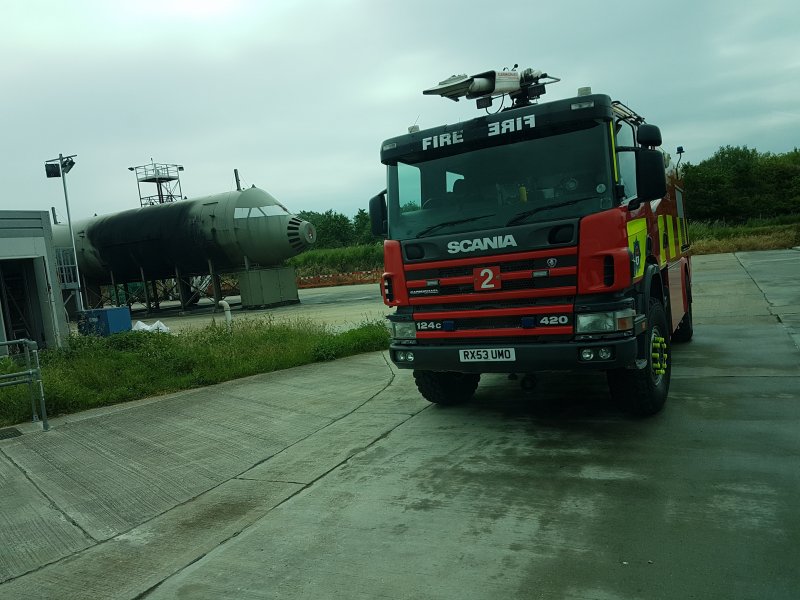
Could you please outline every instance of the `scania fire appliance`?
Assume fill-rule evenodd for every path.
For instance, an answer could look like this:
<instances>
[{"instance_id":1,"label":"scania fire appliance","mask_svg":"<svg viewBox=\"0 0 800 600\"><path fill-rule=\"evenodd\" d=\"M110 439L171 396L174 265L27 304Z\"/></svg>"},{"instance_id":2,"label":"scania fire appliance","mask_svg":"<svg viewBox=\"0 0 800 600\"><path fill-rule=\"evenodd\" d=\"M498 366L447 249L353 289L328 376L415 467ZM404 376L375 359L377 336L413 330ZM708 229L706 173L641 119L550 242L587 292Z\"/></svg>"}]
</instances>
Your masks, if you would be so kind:
<instances>
[{"instance_id":1,"label":"scania fire appliance","mask_svg":"<svg viewBox=\"0 0 800 600\"><path fill-rule=\"evenodd\" d=\"M380 161L387 166L387 189L369 202L373 234L385 236L382 299L392 308L390 357L398 367L412 370L420 394L433 403L454 404L466 401L475 393L482 373L517 373L528 386L537 370L605 370L612 397L632 413L646 416L660 411L668 394L671 370L670 344L692 338L690 248L680 183L662 146L660 130L622 103L582 87L576 97L539 103L547 85L559 80L539 71L515 69L454 76L422 93L475 100L488 114L467 121L421 130L413 126L408 133L383 142ZM491 114L488 109L499 100L500 108Z\"/></svg>"}]
</instances>

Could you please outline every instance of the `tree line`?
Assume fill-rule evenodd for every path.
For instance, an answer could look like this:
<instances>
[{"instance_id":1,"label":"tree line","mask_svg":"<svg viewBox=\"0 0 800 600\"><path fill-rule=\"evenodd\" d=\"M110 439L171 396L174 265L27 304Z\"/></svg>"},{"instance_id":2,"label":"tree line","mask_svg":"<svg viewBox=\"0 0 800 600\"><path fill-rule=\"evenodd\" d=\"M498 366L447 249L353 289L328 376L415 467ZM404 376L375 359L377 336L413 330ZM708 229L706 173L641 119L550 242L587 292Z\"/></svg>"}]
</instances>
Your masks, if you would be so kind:
<instances>
[{"instance_id":1,"label":"tree line","mask_svg":"<svg viewBox=\"0 0 800 600\"><path fill-rule=\"evenodd\" d=\"M297 216L313 224L317 231L317 240L315 247L320 249L339 248L362 245L374 245L378 240L371 235L369 215L365 209L359 209L352 219L341 213L329 209L323 213L312 211L299 211Z\"/></svg>"},{"instance_id":2,"label":"tree line","mask_svg":"<svg viewBox=\"0 0 800 600\"><path fill-rule=\"evenodd\" d=\"M719 221L738 223L753 218L771 218L800 213L800 150L796 149L783 154L763 153L745 146L728 146L721 147L709 158L697 164L687 163L681 166L688 217L692 220ZM316 248L324 249L376 244L379 240L371 235L369 215L365 209L359 209L352 219L330 208L326 212L300 211L297 216L314 224L317 230Z\"/></svg>"},{"instance_id":3,"label":"tree line","mask_svg":"<svg viewBox=\"0 0 800 600\"><path fill-rule=\"evenodd\" d=\"M772 218L792 214L800 214L800 151L796 148L792 151L780 154L762 153L744 146L727 146L721 147L713 156L695 165L689 163L681 167L685 190L685 202L689 219L739 223L752 218Z\"/></svg>"}]
</instances>

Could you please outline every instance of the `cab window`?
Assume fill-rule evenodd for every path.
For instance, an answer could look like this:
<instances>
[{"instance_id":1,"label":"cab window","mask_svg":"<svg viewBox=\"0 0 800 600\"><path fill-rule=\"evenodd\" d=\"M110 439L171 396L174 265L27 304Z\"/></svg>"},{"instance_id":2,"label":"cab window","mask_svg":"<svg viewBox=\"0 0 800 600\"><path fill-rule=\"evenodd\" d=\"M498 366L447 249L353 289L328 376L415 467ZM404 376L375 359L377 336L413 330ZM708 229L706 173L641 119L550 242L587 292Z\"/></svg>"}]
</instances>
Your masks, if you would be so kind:
<instances>
[{"instance_id":1,"label":"cab window","mask_svg":"<svg viewBox=\"0 0 800 600\"><path fill-rule=\"evenodd\" d=\"M623 186L624 192L624 199L628 200L637 196L636 183L636 157L634 152L630 151L618 151L617 155L620 179L619 183ZM616 143L617 147L635 147L635 136L633 128L630 124L619 119L616 124Z\"/></svg>"}]
</instances>

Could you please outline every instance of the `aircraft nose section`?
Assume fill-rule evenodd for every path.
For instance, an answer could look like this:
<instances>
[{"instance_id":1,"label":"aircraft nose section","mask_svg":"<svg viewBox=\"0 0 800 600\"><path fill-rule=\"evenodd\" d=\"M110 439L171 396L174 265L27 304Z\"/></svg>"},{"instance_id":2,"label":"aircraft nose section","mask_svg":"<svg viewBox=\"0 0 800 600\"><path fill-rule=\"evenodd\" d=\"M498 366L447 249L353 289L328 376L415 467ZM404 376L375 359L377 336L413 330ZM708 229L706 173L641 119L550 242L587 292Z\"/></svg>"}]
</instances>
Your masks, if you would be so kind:
<instances>
[{"instance_id":1,"label":"aircraft nose section","mask_svg":"<svg viewBox=\"0 0 800 600\"><path fill-rule=\"evenodd\" d=\"M313 224L303 220L296 216L292 216L287 225L287 235L290 246L295 253L302 252L314 244L316 240L316 230Z\"/></svg>"}]
</instances>

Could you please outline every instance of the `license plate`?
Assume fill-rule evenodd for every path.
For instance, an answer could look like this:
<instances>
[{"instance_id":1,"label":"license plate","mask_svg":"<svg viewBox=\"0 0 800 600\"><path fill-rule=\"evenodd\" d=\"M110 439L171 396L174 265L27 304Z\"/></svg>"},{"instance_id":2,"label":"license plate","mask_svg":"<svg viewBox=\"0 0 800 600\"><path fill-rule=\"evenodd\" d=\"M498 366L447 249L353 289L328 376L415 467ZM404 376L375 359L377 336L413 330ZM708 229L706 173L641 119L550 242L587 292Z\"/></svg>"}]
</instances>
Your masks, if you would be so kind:
<instances>
[{"instance_id":1,"label":"license plate","mask_svg":"<svg viewBox=\"0 0 800 600\"><path fill-rule=\"evenodd\" d=\"M511 362L515 361L515 352L514 348L494 348L490 349L481 349L459 350L460 362Z\"/></svg>"}]
</instances>

